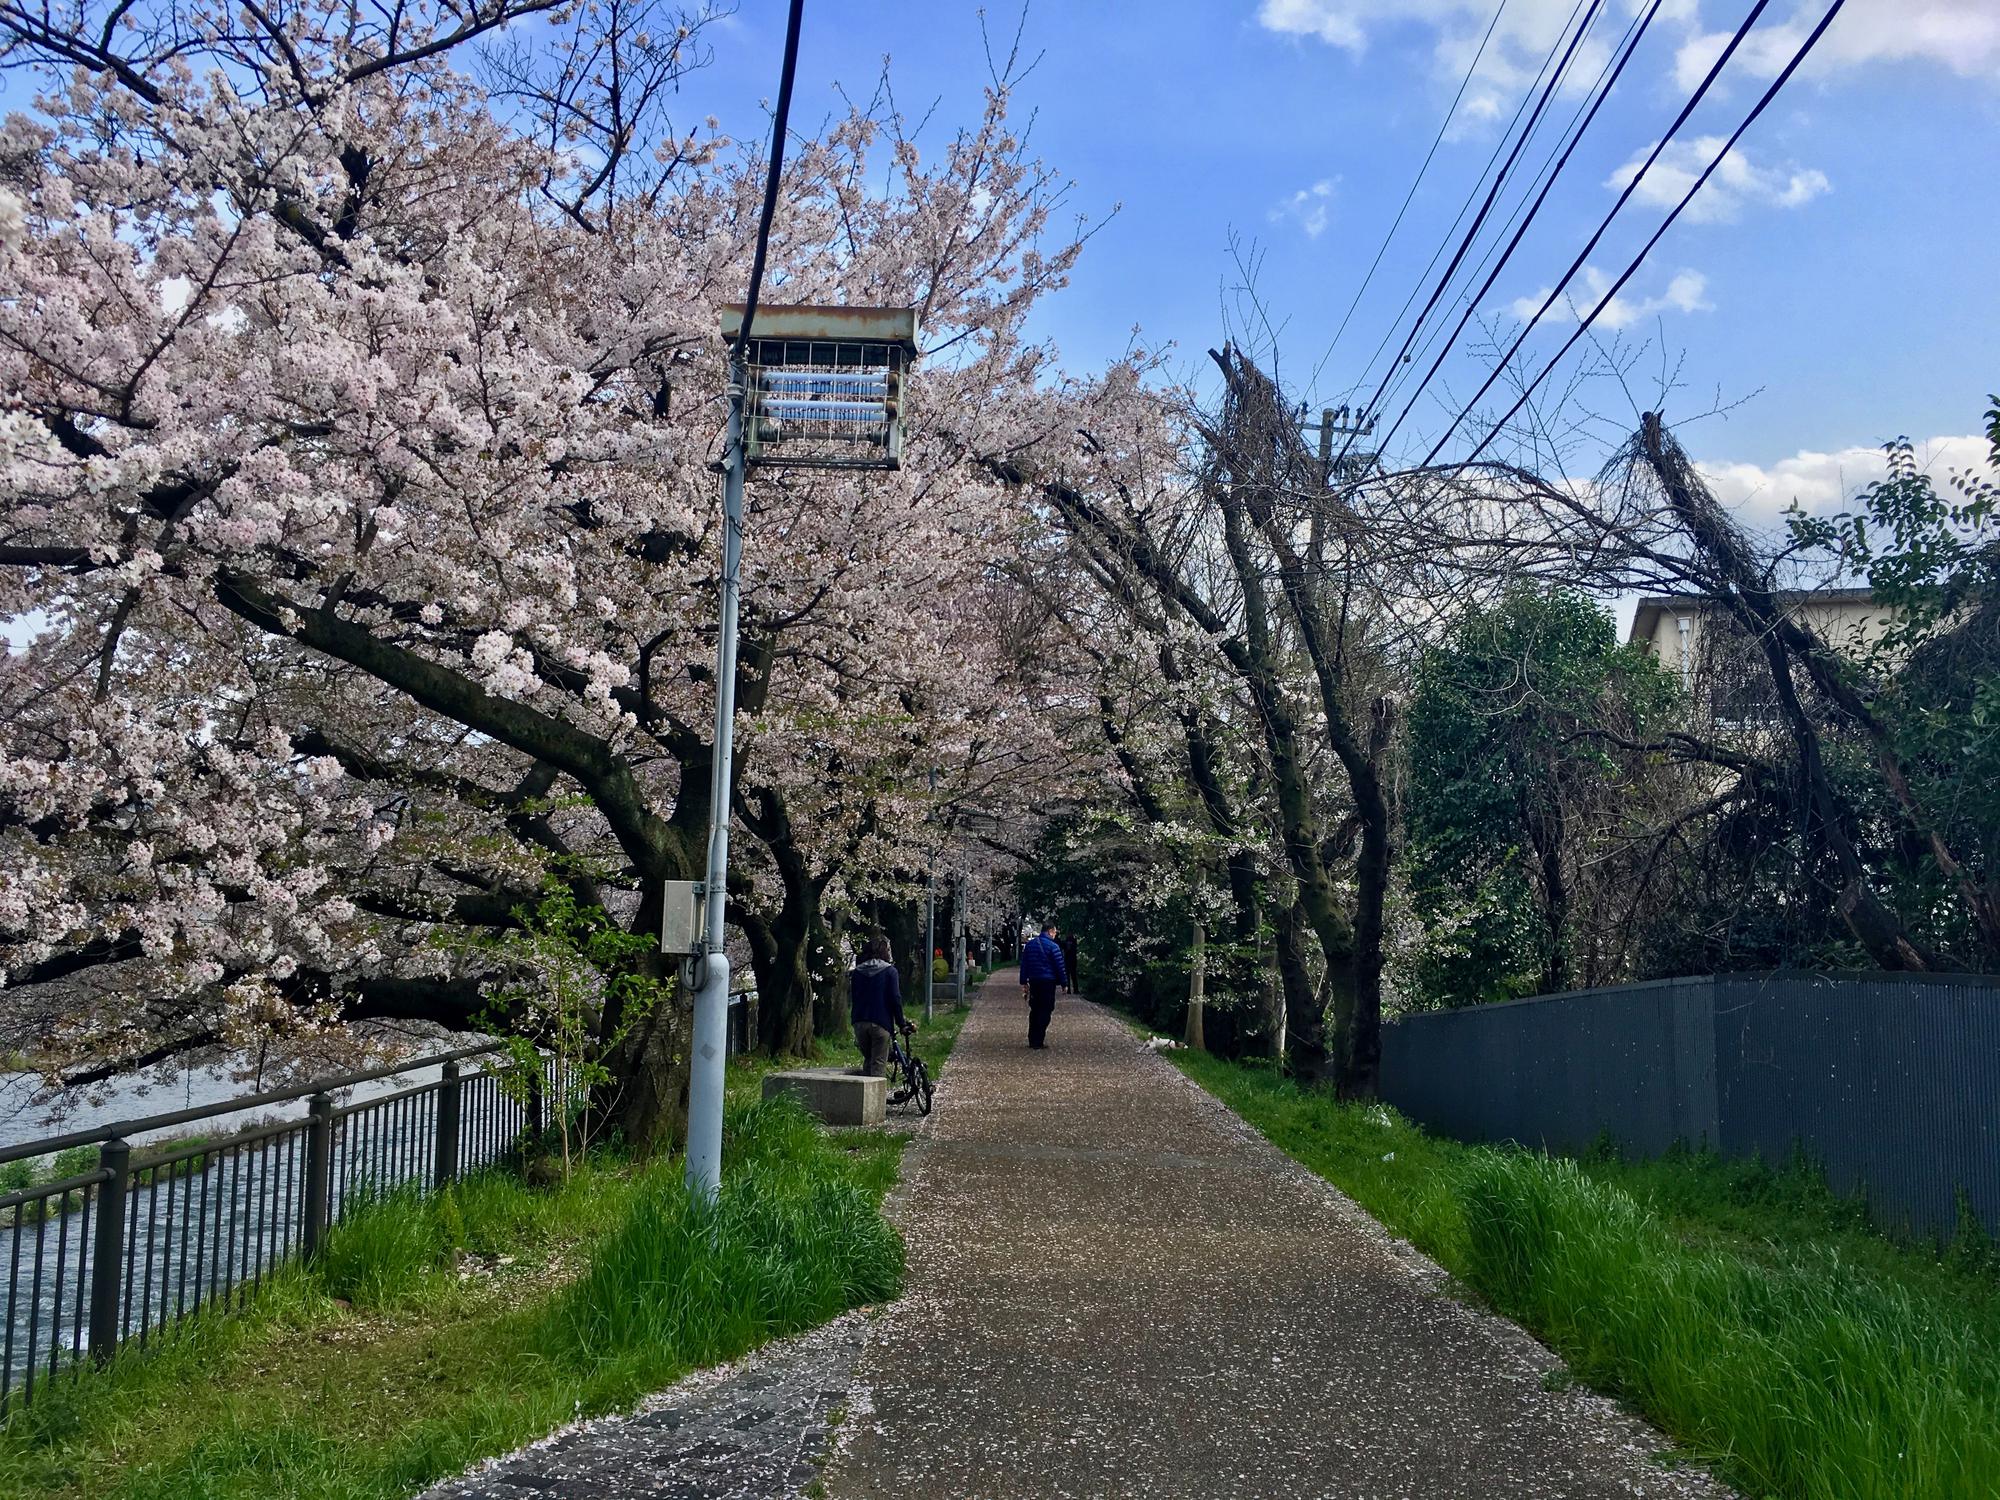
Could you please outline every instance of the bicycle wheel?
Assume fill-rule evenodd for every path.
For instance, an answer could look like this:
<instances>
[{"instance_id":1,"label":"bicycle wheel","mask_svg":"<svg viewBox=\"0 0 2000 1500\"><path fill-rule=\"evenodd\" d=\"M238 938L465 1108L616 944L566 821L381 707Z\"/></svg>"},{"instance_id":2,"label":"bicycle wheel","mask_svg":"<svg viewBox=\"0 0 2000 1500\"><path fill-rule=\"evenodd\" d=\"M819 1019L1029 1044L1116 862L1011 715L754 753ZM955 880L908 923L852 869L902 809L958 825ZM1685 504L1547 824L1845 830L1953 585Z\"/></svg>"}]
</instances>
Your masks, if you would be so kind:
<instances>
[{"instance_id":1,"label":"bicycle wheel","mask_svg":"<svg viewBox=\"0 0 2000 1500\"><path fill-rule=\"evenodd\" d=\"M920 1115L927 1115L931 1112L934 1087L925 1064L919 1059L912 1057L909 1062L908 1076L910 1084L910 1097L916 1102Z\"/></svg>"}]
</instances>

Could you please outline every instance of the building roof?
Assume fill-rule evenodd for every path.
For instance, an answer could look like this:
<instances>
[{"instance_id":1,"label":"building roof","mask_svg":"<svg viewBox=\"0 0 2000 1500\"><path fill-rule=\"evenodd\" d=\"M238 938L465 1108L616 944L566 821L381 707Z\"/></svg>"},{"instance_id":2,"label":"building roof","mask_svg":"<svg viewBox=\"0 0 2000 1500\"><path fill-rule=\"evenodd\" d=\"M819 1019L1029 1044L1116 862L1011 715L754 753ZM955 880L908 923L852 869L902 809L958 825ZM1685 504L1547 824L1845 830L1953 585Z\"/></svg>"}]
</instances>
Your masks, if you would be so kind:
<instances>
[{"instance_id":1,"label":"building roof","mask_svg":"<svg viewBox=\"0 0 2000 1500\"><path fill-rule=\"evenodd\" d=\"M1629 643L1653 639L1662 615L1698 615L1713 611L1717 606L1711 598L1703 595L1675 595L1643 596L1638 603L1627 639ZM1874 602L1873 591L1865 587L1778 591L1773 597L1786 606L1810 602L1828 605L1866 605Z\"/></svg>"}]
</instances>

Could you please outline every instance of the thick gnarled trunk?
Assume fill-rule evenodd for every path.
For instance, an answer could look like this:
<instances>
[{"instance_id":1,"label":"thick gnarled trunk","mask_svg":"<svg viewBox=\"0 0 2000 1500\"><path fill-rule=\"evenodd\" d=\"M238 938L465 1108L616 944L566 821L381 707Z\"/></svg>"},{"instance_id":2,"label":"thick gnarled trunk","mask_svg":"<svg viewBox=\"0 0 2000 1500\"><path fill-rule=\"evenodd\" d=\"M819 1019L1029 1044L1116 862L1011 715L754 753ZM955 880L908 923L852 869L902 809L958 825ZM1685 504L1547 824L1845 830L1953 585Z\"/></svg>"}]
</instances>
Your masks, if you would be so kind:
<instances>
[{"instance_id":1,"label":"thick gnarled trunk","mask_svg":"<svg viewBox=\"0 0 2000 1500\"><path fill-rule=\"evenodd\" d=\"M595 1106L604 1124L642 1155L678 1148L686 1139L691 1013L676 987L675 999L656 1008L632 1027L604 1060L612 1075Z\"/></svg>"}]
</instances>

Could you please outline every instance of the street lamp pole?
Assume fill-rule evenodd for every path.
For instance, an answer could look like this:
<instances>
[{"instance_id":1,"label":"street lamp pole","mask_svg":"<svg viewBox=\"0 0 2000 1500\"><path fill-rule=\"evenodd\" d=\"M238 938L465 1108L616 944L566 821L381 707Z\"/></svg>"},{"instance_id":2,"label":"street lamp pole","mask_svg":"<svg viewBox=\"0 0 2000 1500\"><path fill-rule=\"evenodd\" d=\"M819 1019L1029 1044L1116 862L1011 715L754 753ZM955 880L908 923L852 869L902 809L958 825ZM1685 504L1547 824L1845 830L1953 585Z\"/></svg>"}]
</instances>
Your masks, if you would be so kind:
<instances>
[{"instance_id":1,"label":"street lamp pole","mask_svg":"<svg viewBox=\"0 0 2000 1500\"><path fill-rule=\"evenodd\" d=\"M954 908L955 960L957 987L957 1006L962 1009L968 1003L966 994L968 916L967 907L970 891L969 876L961 871Z\"/></svg>"},{"instance_id":2,"label":"street lamp pole","mask_svg":"<svg viewBox=\"0 0 2000 1500\"><path fill-rule=\"evenodd\" d=\"M935 883L936 853L933 849L927 874L926 897L926 935L923 960L924 992L924 1016L927 1023L934 1017ZM929 788L934 804L937 781L937 771L933 766L928 775ZM930 814L935 816L935 805Z\"/></svg>"},{"instance_id":3,"label":"street lamp pole","mask_svg":"<svg viewBox=\"0 0 2000 1500\"><path fill-rule=\"evenodd\" d=\"M924 1015L926 1022L932 1021L934 1014L934 988L935 982L934 959L935 903L935 861L933 856L932 868L927 876L926 899L926 933L923 968L924 988Z\"/></svg>"},{"instance_id":4,"label":"street lamp pole","mask_svg":"<svg viewBox=\"0 0 2000 1500\"><path fill-rule=\"evenodd\" d=\"M725 464L720 615L716 670L716 713L711 774L711 815L703 891L704 939L694 1010L685 1178L691 1194L712 1200L719 1192L730 970L724 939L731 808L733 737L745 469L745 367L739 352L731 357Z\"/></svg>"}]
</instances>

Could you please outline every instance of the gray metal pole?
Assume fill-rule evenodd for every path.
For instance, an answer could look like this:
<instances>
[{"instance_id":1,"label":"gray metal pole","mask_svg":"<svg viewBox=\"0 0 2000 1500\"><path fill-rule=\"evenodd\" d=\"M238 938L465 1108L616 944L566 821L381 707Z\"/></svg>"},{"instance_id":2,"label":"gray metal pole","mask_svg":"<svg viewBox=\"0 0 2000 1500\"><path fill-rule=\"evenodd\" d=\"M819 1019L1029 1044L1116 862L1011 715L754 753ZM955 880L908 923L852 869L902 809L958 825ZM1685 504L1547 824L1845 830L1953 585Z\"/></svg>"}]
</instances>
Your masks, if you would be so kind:
<instances>
[{"instance_id":1,"label":"gray metal pole","mask_svg":"<svg viewBox=\"0 0 2000 1500\"><path fill-rule=\"evenodd\" d=\"M957 1006L963 1009L967 1003L966 979L967 975L967 939L968 917L966 906L969 895L969 881L961 877L954 907L954 925L956 936L955 952L957 984Z\"/></svg>"},{"instance_id":2,"label":"gray metal pole","mask_svg":"<svg viewBox=\"0 0 2000 1500\"><path fill-rule=\"evenodd\" d=\"M730 827L734 708L745 464L744 437L746 372L739 356L731 361L725 469L720 618L716 670L717 695L711 787L711 818L703 896L705 925L704 956L694 1010L685 1178L691 1193L711 1199L719 1192L730 970L725 947L725 917Z\"/></svg>"},{"instance_id":3,"label":"gray metal pole","mask_svg":"<svg viewBox=\"0 0 2000 1500\"><path fill-rule=\"evenodd\" d=\"M934 865L927 879L926 920L926 936L923 960L924 998L924 1017L927 1022L934 1017L934 986L935 982L934 965L935 872Z\"/></svg>"}]
</instances>

